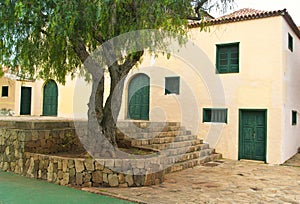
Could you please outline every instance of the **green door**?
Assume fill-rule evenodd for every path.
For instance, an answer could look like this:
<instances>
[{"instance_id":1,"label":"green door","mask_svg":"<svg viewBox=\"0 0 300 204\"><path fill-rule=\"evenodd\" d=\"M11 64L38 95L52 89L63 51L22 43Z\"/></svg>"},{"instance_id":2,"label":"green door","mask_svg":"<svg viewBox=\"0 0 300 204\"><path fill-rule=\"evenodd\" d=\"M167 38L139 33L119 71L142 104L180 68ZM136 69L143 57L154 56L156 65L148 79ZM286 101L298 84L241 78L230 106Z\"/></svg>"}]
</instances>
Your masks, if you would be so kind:
<instances>
[{"instance_id":1,"label":"green door","mask_svg":"<svg viewBox=\"0 0 300 204\"><path fill-rule=\"evenodd\" d=\"M144 74L138 74L131 80L128 89L128 117L129 119L142 120L148 120L149 118L149 96L150 84L150 80L148 76Z\"/></svg>"},{"instance_id":2,"label":"green door","mask_svg":"<svg viewBox=\"0 0 300 204\"><path fill-rule=\"evenodd\" d=\"M244 159L255 160L266 161L266 131L267 133L266 126L266 110L240 110L240 122L239 145L239 159Z\"/></svg>"},{"instance_id":3,"label":"green door","mask_svg":"<svg viewBox=\"0 0 300 204\"><path fill-rule=\"evenodd\" d=\"M30 87L21 87L21 100L20 111L20 115L30 115L31 113L31 94L32 88Z\"/></svg>"},{"instance_id":4,"label":"green door","mask_svg":"<svg viewBox=\"0 0 300 204\"><path fill-rule=\"evenodd\" d=\"M56 81L51 80L49 81L48 81L44 87L43 100L43 115L46 116L57 116L58 97L58 88L55 82Z\"/></svg>"}]
</instances>

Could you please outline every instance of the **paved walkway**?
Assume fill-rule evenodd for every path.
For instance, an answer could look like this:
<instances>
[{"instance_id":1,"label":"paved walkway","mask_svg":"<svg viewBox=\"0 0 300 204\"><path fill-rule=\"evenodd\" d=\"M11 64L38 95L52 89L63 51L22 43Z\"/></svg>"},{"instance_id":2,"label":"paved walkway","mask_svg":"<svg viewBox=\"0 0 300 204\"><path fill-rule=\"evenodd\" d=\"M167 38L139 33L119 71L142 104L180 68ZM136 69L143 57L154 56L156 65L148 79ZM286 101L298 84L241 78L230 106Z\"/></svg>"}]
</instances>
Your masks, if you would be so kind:
<instances>
[{"instance_id":1,"label":"paved walkway","mask_svg":"<svg viewBox=\"0 0 300 204\"><path fill-rule=\"evenodd\" d=\"M300 204L300 153L289 164L289 166L276 165L272 165L261 163L245 161L240 161L224 160L212 163L206 166L199 166L192 169L188 169L177 173L168 174L164 183L158 186L133 188L96 188L84 189L90 191L99 192L124 198L128 198L145 203L291 203Z\"/></svg>"}]
</instances>

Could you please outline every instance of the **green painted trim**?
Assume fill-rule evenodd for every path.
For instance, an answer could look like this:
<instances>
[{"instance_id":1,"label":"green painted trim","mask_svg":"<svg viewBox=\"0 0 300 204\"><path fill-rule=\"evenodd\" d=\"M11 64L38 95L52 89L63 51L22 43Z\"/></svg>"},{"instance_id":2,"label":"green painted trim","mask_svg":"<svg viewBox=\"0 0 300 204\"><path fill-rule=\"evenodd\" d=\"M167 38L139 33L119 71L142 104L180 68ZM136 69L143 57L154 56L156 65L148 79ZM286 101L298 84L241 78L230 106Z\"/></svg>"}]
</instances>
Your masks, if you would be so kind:
<instances>
[{"instance_id":1,"label":"green painted trim","mask_svg":"<svg viewBox=\"0 0 300 204\"><path fill-rule=\"evenodd\" d=\"M293 43L294 45L293 41L293 38L291 34L289 32L288 34L288 48L292 53L293 51L293 46L294 48Z\"/></svg>"},{"instance_id":2,"label":"green painted trim","mask_svg":"<svg viewBox=\"0 0 300 204\"><path fill-rule=\"evenodd\" d=\"M180 77L178 76L172 76L170 77L165 77L165 95L172 94L174 94L179 95L180 93ZM171 93L171 91L170 93L168 89L167 91L167 79L178 79L178 90L176 90L176 91Z\"/></svg>"},{"instance_id":3,"label":"green painted trim","mask_svg":"<svg viewBox=\"0 0 300 204\"><path fill-rule=\"evenodd\" d=\"M240 71L240 42L235 42L233 43L228 43L220 44L216 44L216 68L215 70L216 74L230 74L239 73ZM237 45L238 51L238 65L237 72L235 71L230 71L230 67L231 63L230 64L231 57L230 59L229 55L227 61L228 59L227 71L225 72L220 72L219 57L220 54L218 53L220 52L219 49L223 47L231 47L235 45Z\"/></svg>"},{"instance_id":4,"label":"green painted trim","mask_svg":"<svg viewBox=\"0 0 300 204\"><path fill-rule=\"evenodd\" d=\"M292 124L293 126L297 125L297 115L298 115L296 110L292 110Z\"/></svg>"},{"instance_id":5,"label":"green painted trim","mask_svg":"<svg viewBox=\"0 0 300 204\"><path fill-rule=\"evenodd\" d=\"M32 87L25 86L21 86L20 97L21 95L20 100L20 115L31 115L32 109L31 111L32 99ZM25 100L27 96L28 96L30 100L29 101L24 103L24 99ZM24 95L24 93L28 94L29 95ZM28 92L24 91L27 90L28 90ZM27 106L24 106L25 105Z\"/></svg>"},{"instance_id":6,"label":"green painted trim","mask_svg":"<svg viewBox=\"0 0 300 204\"><path fill-rule=\"evenodd\" d=\"M241 153L240 149L241 145L241 139L240 141L241 135L242 125L243 111L252 112L264 112L265 118L265 142L265 149L264 162L267 163L266 159L267 151L267 145L268 139L267 141L268 135L268 128L267 124L268 120L267 115L268 117L268 110L266 109L239 109L239 120L238 142L238 160L242 159L241 158Z\"/></svg>"},{"instance_id":7,"label":"green painted trim","mask_svg":"<svg viewBox=\"0 0 300 204\"><path fill-rule=\"evenodd\" d=\"M150 77L146 74L142 73L138 73L132 77L128 83L127 92L127 119L138 120L144 120L148 121L149 120L150 104ZM130 115L130 110L132 103L131 105L130 100L133 95L131 96L130 96L132 85L131 83L135 80L139 79L137 78L140 77L145 77L146 81L146 86L148 87L147 91L148 95L147 100L148 98L147 105L147 112L146 114L142 114L142 110L140 110L139 115Z\"/></svg>"},{"instance_id":8,"label":"green painted trim","mask_svg":"<svg viewBox=\"0 0 300 204\"><path fill-rule=\"evenodd\" d=\"M226 108L203 108L203 113L202 122L205 123L223 123L228 124L228 109ZM206 112L207 111L209 110L213 111L214 110L218 110L225 111L226 113L226 117L224 122L218 121L208 121L208 117L207 119L208 115L207 117Z\"/></svg>"},{"instance_id":9,"label":"green painted trim","mask_svg":"<svg viewBox=\"0 0 300 204\"><path fill-rule=\"evenodd\" d=\"M58 98L59 92L57 84L53 79L49 80L44 84L43 91L43 110L42 115L45 116L57 116L58 112ZM52 93L55 92L55 95L52 95L51 98L50 102L46 100L46 96L49 100L49 93ZM50 106L51 107L50 110L46 108L46 106Z\"/></svg>"}]
</instances>

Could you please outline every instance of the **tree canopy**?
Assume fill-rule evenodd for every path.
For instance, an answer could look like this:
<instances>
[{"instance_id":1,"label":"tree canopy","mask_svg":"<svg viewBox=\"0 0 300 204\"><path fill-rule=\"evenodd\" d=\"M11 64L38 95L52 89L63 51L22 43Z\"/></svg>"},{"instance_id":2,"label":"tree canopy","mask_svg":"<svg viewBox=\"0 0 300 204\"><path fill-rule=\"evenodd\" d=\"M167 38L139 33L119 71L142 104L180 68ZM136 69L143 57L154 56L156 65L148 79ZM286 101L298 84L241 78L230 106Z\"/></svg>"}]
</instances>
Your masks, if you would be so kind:
<instances>
[{"instance_id":1,"label":"tree canopy","mask_svg":"<svg viewBox=\"0 0 300 204\"><path fill-rule=\"evenodd\" d=\"M103 99L104 87L104 79L99 79L91 70L87 70L92 76L92 92L90 98L88 116L89 134L93 139L103 135L115 147L116 119L120 111L122 93L124 85L124 79L128 73L141 59L145 50L150 50L154 47L165 48L170 43L164 39L168 37L180 36L177 39L179 43L184 43L183 37L187 36L189 19L201 19L201 10L216 7L225 8L232 0L64 0L0 0L0 64L7 67L23 76L30 76L34 78L53 79L65 84L66 75L75 75L82 65L97 48L112 39L128 32L149 29L155 30L163 35L158 38L154 38L152 43L146 42L142 50L126 50L126 45L136 43L135 38L127 39L122 43L123 47L108 49L104 52L110 55L120 55L121 59L109 65L107 69L111 77L110 94L105 103ZM149 41L149 36L139 35L139 43L144 40ZM96 149L106 143L102 140L94 143ZM119 90L113 100L113 96L115 88Z\"/></svg>"},{"instance_id":2,"label":"tree canopy","mask_svg":"<svg viewBox=\"0 0 300 204\"><path fill-rule=\"evenodd\" d=\"M199 8L209 8L212 6L223 8L233 0L161 0L157 1L149 0L138 1L134 0L68 0L64 1L54 0L44 0L40 1L32 0L1 0L0 5L0 34L1 38L0 45L1 64L12 69L21 66L23 74L28 74L37 78L47 79L52 78L64 84L66 75L75 73L78 68L91 52L106 41L121 34L142 29L160 29L182 35L185 35L187 30L188 18L192 16L199 17Z\"/></svg>"}]
</instances>

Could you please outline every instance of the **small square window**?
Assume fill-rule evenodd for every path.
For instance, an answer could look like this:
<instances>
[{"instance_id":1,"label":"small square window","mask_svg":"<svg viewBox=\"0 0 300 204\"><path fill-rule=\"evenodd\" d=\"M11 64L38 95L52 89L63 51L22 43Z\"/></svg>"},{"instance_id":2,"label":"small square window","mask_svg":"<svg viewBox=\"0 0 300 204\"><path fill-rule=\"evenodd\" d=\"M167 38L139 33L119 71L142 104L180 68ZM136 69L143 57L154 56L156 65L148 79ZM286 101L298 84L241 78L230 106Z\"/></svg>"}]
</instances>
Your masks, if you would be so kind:
<instances>
[{"instance_id":1,"label":"small square window","mask_svg":"<svg viewBox=\"0 0 300 204\"><path fill-rule=\"evenodd\" d=\"M203 111L203 122L208 122L223 123L227 123L227 109L218 109L204 108Z\"/></svg>"},{"instance_id":2,"label":"small square window","mask_svg":"<svg viewBox=\"0 0 300 204\"><path fill-rule=\"evenodd\" d=\"M4 97L8 97L8 86L2 86L2 95L0 96Z\"/></svg>"},{"instance_id":3,"label":"small square window","mask_svg":"<svg viewBox=\"0 0 300 204\"><path fill-rule=\"evenodd\" d=\"M229 73L239 73L239 43L232 43L228 44L223 44L217 45L217 53L216 60L217 58L216 67L216 71L218 74Z\"/></svg>"},{"instance_id":4,"label":"small square window","mask_svg":"<svg viewBox=\"0 0 300 204\"><path fill-rule=\"evenodd\" d=\"M296 125L297 123L297 111L292 111L292 125Z\"/></svg>"},{"instance_id":5,"label":"small square window","mask_svg":"<svg viewBox=\"0 0 300 204\"><path fill-rule=\"evenodd\" d=\"M293 38L289 33L288 35L288 46L289 50L293 52Z\"/></svg>"},{"instance_id":6,"label":"small square window","mask_svg":"<svg viewBox=\"0 0 300 204\"><path fill-rule=\"evenodd\" d=\"M166 77L165 80L165 95L170 94L175 94L179 95L180 81L180 77Z\"/></svg>"}]
</instances>

